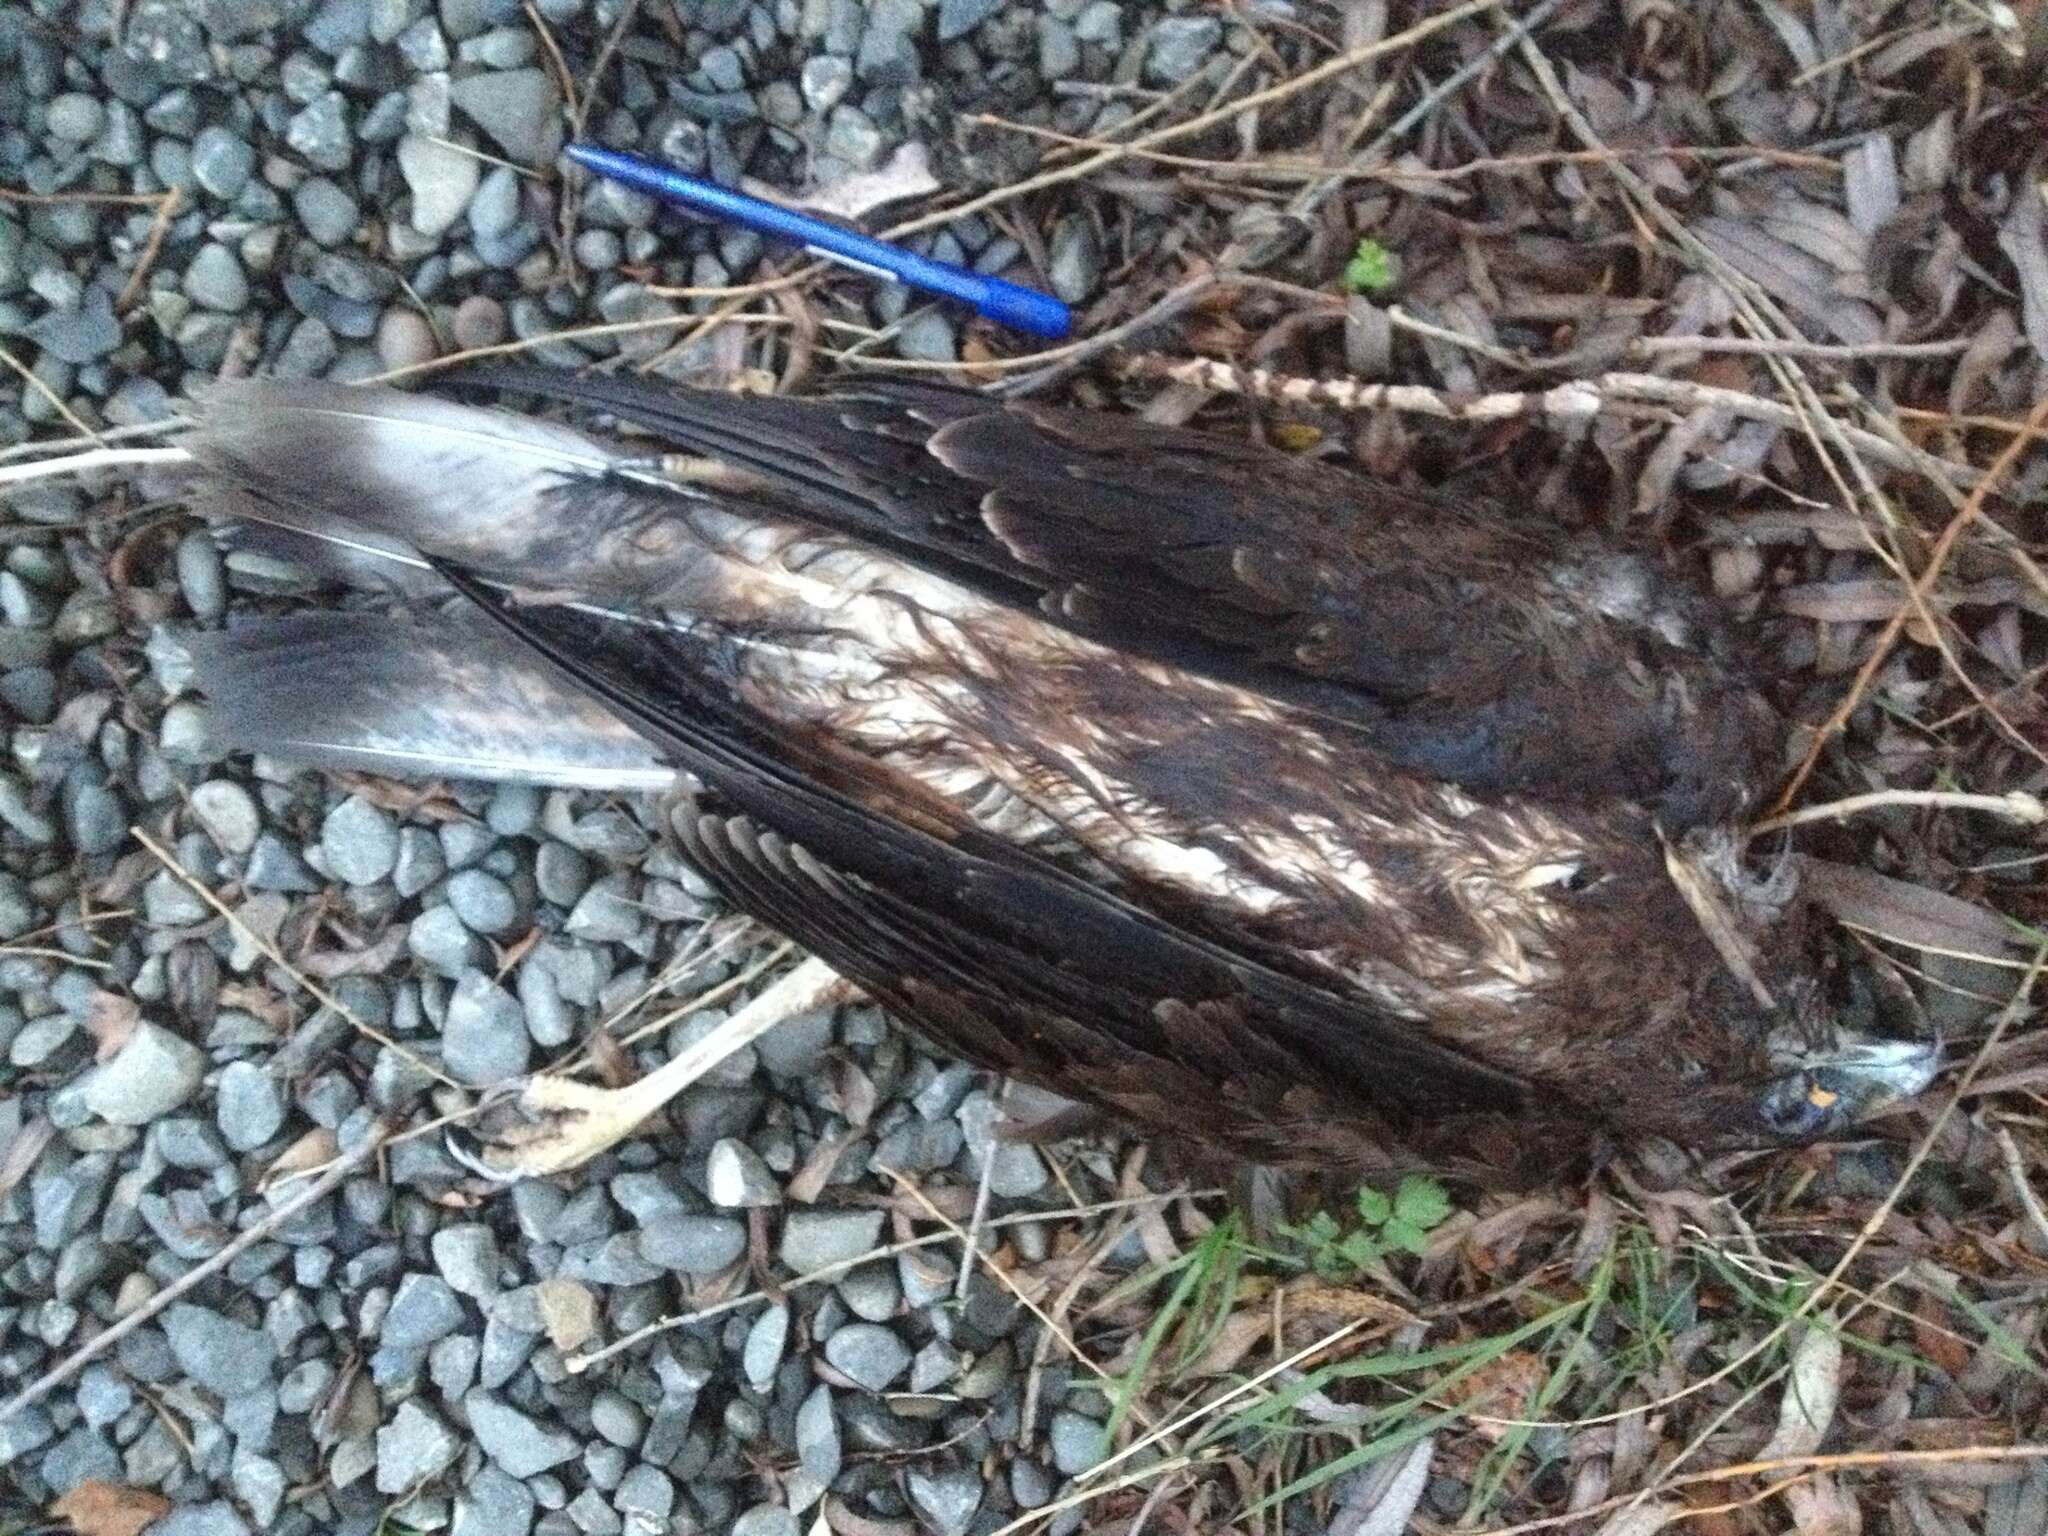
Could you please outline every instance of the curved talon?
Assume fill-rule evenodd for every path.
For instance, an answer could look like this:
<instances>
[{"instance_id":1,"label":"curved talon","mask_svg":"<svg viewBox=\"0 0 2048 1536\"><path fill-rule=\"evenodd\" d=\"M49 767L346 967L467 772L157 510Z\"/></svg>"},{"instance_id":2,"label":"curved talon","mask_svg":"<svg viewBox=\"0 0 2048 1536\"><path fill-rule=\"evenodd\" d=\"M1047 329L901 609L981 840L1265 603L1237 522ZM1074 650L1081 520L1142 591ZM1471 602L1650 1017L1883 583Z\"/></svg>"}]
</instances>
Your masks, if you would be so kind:
<instances>
[{"instance_id":1,"label":"curved talon","mask_svg":"<svg viewBox=\"0 0 2048 1536\"><path fill-rule=\"evenodd\" d=\"M477 1175L502 1183L555 1174L577 1167L632 1134L657 1105L650 1105L639 1083L620 1089L602 1088L559 1075L540 1074L507 1086L500 1103L488 1103L472 1127L451 1127L445 1139L451 1156Z\"/></svg>"}]
</instances>

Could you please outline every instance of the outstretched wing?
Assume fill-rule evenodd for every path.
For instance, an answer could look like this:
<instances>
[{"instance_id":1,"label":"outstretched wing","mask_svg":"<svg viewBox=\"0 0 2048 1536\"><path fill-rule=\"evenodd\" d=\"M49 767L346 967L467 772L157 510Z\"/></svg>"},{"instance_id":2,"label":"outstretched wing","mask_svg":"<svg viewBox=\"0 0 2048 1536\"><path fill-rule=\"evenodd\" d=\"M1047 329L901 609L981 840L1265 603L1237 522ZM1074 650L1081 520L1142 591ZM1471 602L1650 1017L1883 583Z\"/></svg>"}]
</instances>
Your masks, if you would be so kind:
<instances>
[{"instance_id":1,"label":"outstretched wing","mask_svg":"<svg viewBox=\"0 0 2048 1536\"><path fill-rule=\"evenodd\" d=\"M487 368L467 381L608 412L687 452L747 470L785 498L786 512L856 537L1013 607L1028 607L1111 646L1257 690L1355 728L1404 769L1476 788L1565 801L1631 800L1655 807L1669 830L1731 818L1766 779L1777 726L1747 677L1723 614L1654 561L1497 509L1421 494L1243 442L1130 420L919 386L857 381L806 399L737 397L640 380Z\"/></svg>"}]
</instances>

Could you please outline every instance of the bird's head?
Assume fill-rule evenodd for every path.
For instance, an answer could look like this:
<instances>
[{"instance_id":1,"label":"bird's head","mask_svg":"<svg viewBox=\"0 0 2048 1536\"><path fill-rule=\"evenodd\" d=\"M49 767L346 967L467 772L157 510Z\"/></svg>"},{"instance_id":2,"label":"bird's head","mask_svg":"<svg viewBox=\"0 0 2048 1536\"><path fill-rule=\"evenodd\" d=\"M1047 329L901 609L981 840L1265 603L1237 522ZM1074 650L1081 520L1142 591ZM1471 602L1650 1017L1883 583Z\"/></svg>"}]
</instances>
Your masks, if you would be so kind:
<instances>
[{"instance_id":1,"label":"bird's head","mask_svg":"<svg viewBox=\"0 0 2048 1536\"><path fill-rule=\"evenodd\" d=\"M1797 1145L1843 1134L1865 1118L1923 1091L1934 1079L1940 1054L1909 987L1882 962L1866 961L1846 971L1840 986L1829 986L1796 899L1796 866L1787 861L1764 877L1745 866L1733 834L1695 834L1664 847L1667 878L1704 940L1681 1026L1668 1036L1669 1043L1702 1042L1703 1063L1679 1056L1650 1068L1644 1089L1661 1100L1661 1128L1697 1146Z\"/></svg>"}]
</instances>

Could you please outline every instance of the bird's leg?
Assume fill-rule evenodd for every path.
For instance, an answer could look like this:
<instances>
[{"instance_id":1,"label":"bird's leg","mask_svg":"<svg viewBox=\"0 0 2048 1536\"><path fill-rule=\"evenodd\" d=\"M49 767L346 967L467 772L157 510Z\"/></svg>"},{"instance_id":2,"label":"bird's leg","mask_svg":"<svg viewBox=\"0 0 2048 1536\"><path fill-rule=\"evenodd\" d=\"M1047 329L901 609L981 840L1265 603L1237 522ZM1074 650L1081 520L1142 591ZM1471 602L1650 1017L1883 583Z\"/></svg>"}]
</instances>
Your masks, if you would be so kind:
<instances>
[{"instance_id":1,"label":"bird's leg","mask_svg":"<svg viewBox=\"0 0 2048 1536\"><path fill-rule=\"evenodd\" d=\"M856 996L854 988L821 960L808 958L729 1017L719 1027L650 1074L621 1088L607 1089L545 1072L509 1084L463 1138L449 1137L450 1154L476 1174L504 1183L573 1169L622 1140L727 1057L791 1017Z\"/></svg>"}]
</instances>

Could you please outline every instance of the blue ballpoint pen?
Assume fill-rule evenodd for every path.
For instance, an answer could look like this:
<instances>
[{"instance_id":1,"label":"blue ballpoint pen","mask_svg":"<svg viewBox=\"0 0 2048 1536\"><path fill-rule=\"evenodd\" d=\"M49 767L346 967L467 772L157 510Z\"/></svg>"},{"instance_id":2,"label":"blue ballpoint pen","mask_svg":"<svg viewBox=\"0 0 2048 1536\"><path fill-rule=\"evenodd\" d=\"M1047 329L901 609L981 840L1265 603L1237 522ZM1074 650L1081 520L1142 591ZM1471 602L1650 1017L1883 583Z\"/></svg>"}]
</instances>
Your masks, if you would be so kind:
<instances>
[{"instance_id":1,"label":"blue ballpoint pen","mask_svg":"<svg viewBox=\"0 0 2048 1536\"><path fill-rule=\"evenodd\" d=\"M762 234L795 241L821 257L967 303L982 316L1034 335L1058 340L1069 332L1071 317L1067 306L1049 295L918 254L797 211L629 153L578 143L566 146L566 157L584 168L671 203L746 226Z\"/></svg>"}]
</instances>

